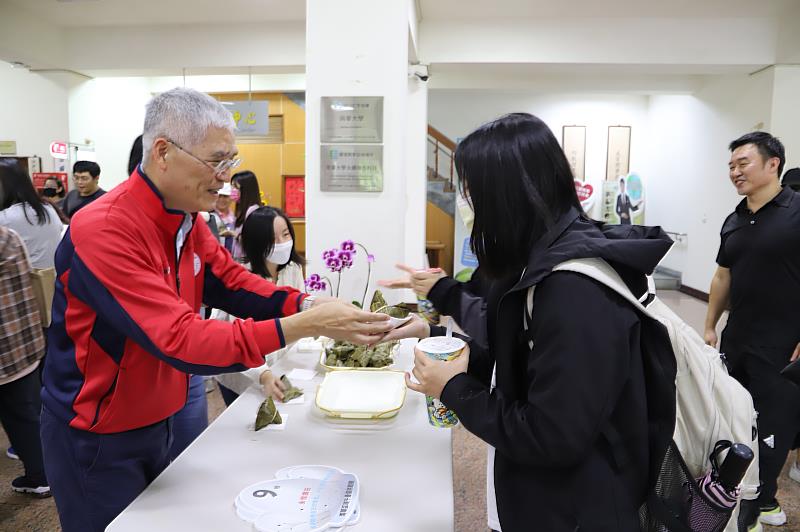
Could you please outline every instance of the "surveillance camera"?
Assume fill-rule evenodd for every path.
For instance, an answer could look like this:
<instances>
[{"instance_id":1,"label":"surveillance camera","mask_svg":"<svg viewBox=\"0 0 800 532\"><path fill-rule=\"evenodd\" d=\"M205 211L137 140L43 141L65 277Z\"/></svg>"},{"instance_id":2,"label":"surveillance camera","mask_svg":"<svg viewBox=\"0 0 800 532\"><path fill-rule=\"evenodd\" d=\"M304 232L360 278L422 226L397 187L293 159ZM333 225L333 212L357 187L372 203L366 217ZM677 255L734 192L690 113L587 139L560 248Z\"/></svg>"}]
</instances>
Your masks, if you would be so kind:
<instances>
[{"instance_id":1,"label":"surveillance camera","mask_svg":"<svg viewBox=\"0 0 800 532\"><path fill-rule=\"evenodd\" d=\"M421 81L427 82L429 78L428 70L428 66L423 64L416 64L410 65L408 71L409 77L415 77Z\"/></svg>"}]
</instances>

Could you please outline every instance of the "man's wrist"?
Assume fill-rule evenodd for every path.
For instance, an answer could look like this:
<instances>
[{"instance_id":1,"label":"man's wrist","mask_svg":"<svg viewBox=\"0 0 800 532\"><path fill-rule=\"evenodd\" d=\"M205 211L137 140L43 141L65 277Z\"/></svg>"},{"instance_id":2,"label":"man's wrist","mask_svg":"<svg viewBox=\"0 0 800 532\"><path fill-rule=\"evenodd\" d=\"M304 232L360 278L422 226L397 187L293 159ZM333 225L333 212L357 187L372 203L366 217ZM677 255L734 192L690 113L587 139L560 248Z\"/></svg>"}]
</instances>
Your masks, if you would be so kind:
<instances>
[{"instance_id":1,"label":"man's wrist","mask_svg":"<svg viewBox=\"0 0 800 532\"><path fill-rule=\"evenodd\" d=\"M303 312L308 310L313 307L314 301L316 300L316 296L310 295L306 297L305 297L302 302L301 304L300 311Z\"/></svg>"}]
</instances>

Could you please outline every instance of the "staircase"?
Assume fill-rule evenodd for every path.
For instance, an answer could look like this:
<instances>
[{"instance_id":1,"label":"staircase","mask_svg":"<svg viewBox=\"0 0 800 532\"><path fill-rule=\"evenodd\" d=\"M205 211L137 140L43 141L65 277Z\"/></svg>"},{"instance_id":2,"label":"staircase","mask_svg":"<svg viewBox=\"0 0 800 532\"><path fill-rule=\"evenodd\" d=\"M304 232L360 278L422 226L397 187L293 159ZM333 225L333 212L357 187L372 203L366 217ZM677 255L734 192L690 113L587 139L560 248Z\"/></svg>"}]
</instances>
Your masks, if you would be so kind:
<instances>
[{"instance_id":1,"label":"staircase","mask_svg":"<svg viewBox=\"0 0 800 532\"><path fill-rule=\"evenodd\" d=\"M430 266L440 266L450 273L453 264L456 181L454 159L455 143L433 127L428 125L427 182L426 248Z\"/></svg>"},{"instance_id":2,"label":"staircase","mask_svg":"<svg viewBox=\"0 0 800 532\"><path fill-rule=\"evenodd\" d=\"M455 217L455 205L456 177L453 157L456 144L432 126L428 125L427 185L427 199L452 217Z\"/></svg>"}]
</instances>

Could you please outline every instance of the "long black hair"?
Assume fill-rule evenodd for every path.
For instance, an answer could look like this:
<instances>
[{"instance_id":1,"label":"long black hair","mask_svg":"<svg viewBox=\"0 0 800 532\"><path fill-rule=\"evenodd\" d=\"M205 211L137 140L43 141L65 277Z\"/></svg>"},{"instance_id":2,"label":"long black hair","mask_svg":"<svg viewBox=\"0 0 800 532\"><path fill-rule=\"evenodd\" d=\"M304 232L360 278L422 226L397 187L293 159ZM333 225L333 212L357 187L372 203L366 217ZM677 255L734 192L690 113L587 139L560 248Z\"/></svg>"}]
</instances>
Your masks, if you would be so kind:
<instances>
[{"instance_id":1,"label":"long black hair","mask_svg":"<svg viewBox=\"0 0 800 532\"><path fill-rule=\"evenodd\" d=\"M527 263L531 247L559 218L573 207L583 212L575 190L574 180L567 158L555 137L546 124L535 116L525 113L513 113L489 122L471 133L459 143L455 155L455 163L461 184L462 193L471 204L475 215L471 237L471 246L477 257L481 268L489 278L497 278L520 271Z\"/></svg>"},{"instance_id":2,"label":"long black hair","mask_svg":"<svg viewBox=\"0 0 800 532\"><path fill-rule=\"evenodd\" d=\"M253 205L261 205L260 188L255 174L251 171L242 171L233 175L231 181L238 186L240 193L240 198L236 205L236 218L235 227L239 227L244 224L247 211Z\"/></svg>"},{"instance_id":3,"label":"long black hair","mask_svg":"<svg viewBox=\"0 0 800 532\"><path fill-rule=\"evenodd\" d=\"M141 163L143 155L143 136L139 135L134 139L129 156L128 167L128 173L129 177L133 173L137 166Z\"/></svg>"},{"instance_id":4,"label":"long black hair","mask_svg":"<svg viewBox=\"0 0 800 532\"><path fill-rule=\"evenodd\" d=\"M282 217L286 223L293 241L293 245L289 262L293 262L301 266L305 265L305 261L296 250L296 240L293 225L282 210L267 205L256 209L245 219L241 234L242 246L247 260L250 264L252 272L263 277L270 277L266 264L266 258L274 248L275 242L274 221L276 217ZM288 264L278 265L278 271L282 270Z\"/></svg>"},{"instance_id":5,"label":"long black hair","mask_svg":"<svg viewBox=\"0 0 800 532\"><path fill-rule=\"evenodd\" d=\"M22 203L24 207L27 203L36 213L38 225L42 225L50 221L50 215L47 211L43 202L37 193L30 178L25 170L14 160L0 160L0 188L3 192L0 210L4 210L18 203ZM31 224L35 223L28 218L27 209L23 209L23 213L27 221Z\"/></svg>"}]
</instances>

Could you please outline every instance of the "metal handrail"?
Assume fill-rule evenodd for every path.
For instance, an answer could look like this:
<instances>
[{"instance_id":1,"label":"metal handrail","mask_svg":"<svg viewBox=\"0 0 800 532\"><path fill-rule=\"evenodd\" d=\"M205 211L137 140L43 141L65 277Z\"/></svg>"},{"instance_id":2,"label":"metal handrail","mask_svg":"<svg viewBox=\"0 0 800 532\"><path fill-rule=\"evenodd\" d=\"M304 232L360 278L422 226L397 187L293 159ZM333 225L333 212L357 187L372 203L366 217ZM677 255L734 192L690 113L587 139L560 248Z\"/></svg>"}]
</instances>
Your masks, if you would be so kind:
<instances>
[{"instance_id":1,"label":"metal handrail","mask_svg":"<svg viewBox=\"0 0 800 532\"><path fill-rule=\"evenodd\" d=\"M664 231L667 235L671 237L675 242L679 243L683 243L688 240L688 234L686 233L681 233L670 231Z\"/></svg>"},{"instance_id":2,"label":"metal handrail","mask_svg":"<svg viewBox=\"0 0 800 532\"><path fill-rule=\"evenodd\" d=\"M451 189L455 189L454 153L455 143L446 137L432 126L428 126L428 142L434 146L434 159L433 168L428 167L433 171L435 176L442 177L448 181L448 185ZM449 162L449 175L443 176L439 173L439 162L440 152Z\"/></svg>"}]
</instances>

